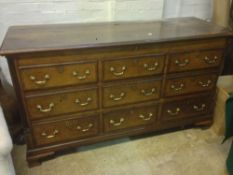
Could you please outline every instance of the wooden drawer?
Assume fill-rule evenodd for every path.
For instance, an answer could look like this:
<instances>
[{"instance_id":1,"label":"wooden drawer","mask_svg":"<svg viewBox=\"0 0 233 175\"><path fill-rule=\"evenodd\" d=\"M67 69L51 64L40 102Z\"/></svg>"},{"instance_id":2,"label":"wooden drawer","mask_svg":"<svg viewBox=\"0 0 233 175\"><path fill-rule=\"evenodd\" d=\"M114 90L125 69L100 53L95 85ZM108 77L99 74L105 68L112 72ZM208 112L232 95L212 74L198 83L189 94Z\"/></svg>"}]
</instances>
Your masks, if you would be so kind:
<instances>
[{"instance_id":1,"label":"wooden drawer","mask_svg":"<svg viewBox=\"0 0 233 175\"><path fill-rule=\"evenodd\" d=\"M208 114L212 111L214 102L214 99L212 95L208 95L210 96L201 96L192 98L188 98L184 99L170 101L163 104L162 113L162 120L175 120L180 118L184 118L194 116L199 116L203 115Z\"/></svg>"},{"instance_id":2,"label":"wooden drawer","mask_svg":"<svg viewBox=\"0 0 233 175\"><path fill-rule=\"evenodd\" d=\"M155 80L152 80L148 81L143 81L135 83L118 85L114 86L104 87L103 90L103 106L106 107L121 105L145 101L158 99L160 97L160 93L161 81Z\"/></svg>"},{"instance_id":3,"label":"wooden drawer","mask_svg":"<svg viewBox=\"0 0 233 175\"><path fill-rule=\"evenodd\" d=\"M134 58L124 59L108 61L104 61L103 64L103 79L107 81L110 80L124 79L136 77L140 77L144 76L162 74L164 68L164 64L165 56L144 56L146 57Z\"/></svg>"},{"instance_id":4,"label":"wooden drawer","mask_svg":"<svg viewBox=\"0 0 233 175\"><path fill-rule=\"evenodd\" d=\"M22 80L23 86L25 90L42 89L46 88L57 87L72 85L76 85L88 83L92 83L97 82L97 64L98 63L94 62L93 63L71 64L67 64L51 66L45 66L30 68L25 68L20 70L20 75Z\"/></svg>"},{"instance_id":5,"label":"wooden drawer","mask_svg":"<svg viewBox=\"0 0 233 175\"><path fill-rule=\"evenodd\" d=\"M63 121L58 121L50 123L35 124L32 126L33 138L35 141L36 145L42 145L55 143L60 142L64 142L82 138L84 138L97 135L98 133L99 124L99 120L98 116L93 116L95 117L88 117L76 119L72 119Z\"/></svg>"},{"instance_id":6,"label":"wooden drawer","mask_svg":"<svg viewBox=\"0 0 233 175\"><path fill-rule=\"evenodd\" d=\"M195 76L191 77L179 78L174 79L170 79L166 80L165 95L166 96L172 96L185 94L197 92L206 91L213 89L215 87L217 79L217 75L213 74L209 74L207 75Z\"/></svg>"},{"instance_id":7,"label":"wooden drawer","mask_svg":"<svg viewBox=\"0 0 233 175\"><path fill-rule=\"evenodd\" d=\"M30 117L30 118L34 119L41 118L47 118L51 116L70 113L79 112L89 110L93 110L98 108L98 93L97 88L93 88L93 89L82 90L78 90L70 92L58 93L54 92L53 94L49 95L44 95L29 97L26 98L27 107Z\"/></svg>"},{"instance_id":8,"label":"wooden drawer","mask_svg":"<svg viewBox=\"0 0 233 175\"><path fill-rule=\"evenodd\" d=\"M157 117L158 108L157 105L155 105L153 106L136 108L132 108L127 110L120 110L104 114L104 131L107 132L134 127L139 126L153 124L155 121Z\"/></svg>"},{"instance_id":9,"label":"wooden drawer","mask_svg":"<svg viewBox=\"0 0 233 175\"><path fill-rule=\"evenodd\" d=\"M169 73L186 71L193 70L209 68L218 67L222 61L223 57L223 50L204 50L206 51L187 52L183 53L179 53L171 54L169 57L169 64L168 71Z\"/></svg>"}]
</instances>

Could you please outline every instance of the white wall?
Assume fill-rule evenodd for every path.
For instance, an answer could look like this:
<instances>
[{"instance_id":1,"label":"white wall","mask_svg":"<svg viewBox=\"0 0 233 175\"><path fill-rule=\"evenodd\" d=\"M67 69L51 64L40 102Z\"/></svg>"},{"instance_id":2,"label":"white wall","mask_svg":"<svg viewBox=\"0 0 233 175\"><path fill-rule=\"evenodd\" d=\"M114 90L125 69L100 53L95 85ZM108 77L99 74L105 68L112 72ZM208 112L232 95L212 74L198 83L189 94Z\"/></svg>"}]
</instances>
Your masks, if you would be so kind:
<instances>
[{"instance_id":1,"label":"white wall","mask_svg":"<svg viewBox=\"0 0 233 175\"><path fill-rule=\"evenodd\" d=\"M164 0L164 15L162 15L166 18L177 17L182 17L193 16L206 20L211 20L213 11L212 12L213 6L213 0ZM217 1L221 1L223 0L219 0Z\"/></svg>"}]
</instances>

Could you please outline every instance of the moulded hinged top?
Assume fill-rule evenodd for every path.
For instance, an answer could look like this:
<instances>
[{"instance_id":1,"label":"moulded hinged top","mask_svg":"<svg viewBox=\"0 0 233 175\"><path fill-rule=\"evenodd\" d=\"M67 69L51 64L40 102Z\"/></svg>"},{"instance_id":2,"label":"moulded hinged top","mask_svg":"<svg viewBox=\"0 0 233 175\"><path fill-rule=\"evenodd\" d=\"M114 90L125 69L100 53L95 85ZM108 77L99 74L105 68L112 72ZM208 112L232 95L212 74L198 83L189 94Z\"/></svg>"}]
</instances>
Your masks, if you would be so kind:
<instances>
[{"instance_id":1,"label":"moulded hinged top","mask_svg":"<svg viewBox=\"0 0 233 175\"><path fill-rule=\"evenodd\" d=\"M147 43L169 42L170 41L182 40L228 36L232 36L232 32L228 29L196 18L188 18L176 18L159 21L131 22L112 22L100 23L78 24L59 24L39 25L17 26L13 26L9 28L4 40L0 51L0 55L18 54L19 53L45 51L50 51L96 47L114 46Z\"/></svg>"}]
</instances>

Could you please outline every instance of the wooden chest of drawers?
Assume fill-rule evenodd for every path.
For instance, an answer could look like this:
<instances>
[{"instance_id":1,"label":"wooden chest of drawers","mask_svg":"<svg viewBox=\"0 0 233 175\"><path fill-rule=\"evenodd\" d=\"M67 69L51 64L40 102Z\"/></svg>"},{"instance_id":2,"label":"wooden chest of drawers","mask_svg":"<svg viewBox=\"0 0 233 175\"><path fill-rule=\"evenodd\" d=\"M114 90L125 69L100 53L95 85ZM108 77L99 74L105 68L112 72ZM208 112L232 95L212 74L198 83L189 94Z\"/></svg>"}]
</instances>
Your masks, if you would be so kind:
<instances>
[{"instance_id":1,"label":"wooden chest of drawers","mask_svg":"<svg viewBox=\"0 0 233 175\"><path fill-rule=\"evenodd\" d=\"M74 24L27 26L10 27L2 46L0 54L7 57L13 82L21 110L21 116L23 120L27 138L27 161L32 165L62 149L88 144L124 136L129 136L169 128L193 124L201 122L211 122L215 101L215 94L216 82L224 61L224 54L232 35L228 30L194 18L181 18L155 22L106 23L98 24Z\"/></svg>"}]
</instances>

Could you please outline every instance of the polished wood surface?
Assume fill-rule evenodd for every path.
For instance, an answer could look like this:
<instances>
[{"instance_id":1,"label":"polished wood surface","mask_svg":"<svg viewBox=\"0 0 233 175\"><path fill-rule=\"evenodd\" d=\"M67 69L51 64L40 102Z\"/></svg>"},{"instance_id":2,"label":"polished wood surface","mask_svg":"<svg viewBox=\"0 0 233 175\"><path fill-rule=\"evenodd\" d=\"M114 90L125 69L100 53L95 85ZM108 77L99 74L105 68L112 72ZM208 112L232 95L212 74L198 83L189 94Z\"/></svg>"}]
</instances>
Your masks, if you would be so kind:
<instances>
[{"instance_id":1,"label":"polished wood surface","mask_svg":"<svg viewBox=\"0 0 233 175\"><path fill-rule=\"evenodd\" d=\"M216 82L223 65L225 52L232 35L228 30L195 18L182 18L157 22L134 22L94 24L74 24L30 26L14 27L10 28L0 53L7 57L16 93L19 103L27 140L27 159L30 165L40 162L45 158L52 155L57 151L69 148L125 136L129 136L173 127L177 127L199 123L211 123L215 98ZM27 32L27 37L21 37Z\"/></svg>"},{"instance_id":2,"label":"polished wood surface","mask_svg":"<svg viewBox=\"0 0 233 175\"><path fill-rule=\"evenodd\" d=\"M143 43L153 43L171 41L200 38L207 38L231 35L228 29L214 25L214 24L205 22L196 18L175 18L161 21L143 22L122 22L87 24L66 24L46 25L20 26L10 27L6 35L6 39L4 40L0 54L9 54L42 51L51 51L58 50L97 47L124 45Z\"/></svg>"},{"instance_id":3,"label":"polished wood surface","mask_svg":"<svg viewBox=\"0 0 233 175\"><path fill-rule=\"evenodd\" d=\"M208 91L214 88L215 88L216 83L217 79L217 75L213 74L205 75L204 73L204 75L180 78L170 79L166 80L165 93L165 97L180 95L196 92L204 91Z\"/></svg>"},{"instance_id":4,"label":"polished wood surface","mask_svg":"<svg viewBox=\"0 0 233 175\"><path fill-rule=\"evenodd\" d=\"M71 85L76 85L89 83L93 83L97 82L97 63L95 62L93 63L76 63L65 65L57 64L59 65L47 66L40 66L21 69L20 73L21 75L24 87L25 90L42 89L54 87L59 87Z\"/></svg>"},{"instance_id":5,"label":"polished wood surface","mask_svg":"<svg viewBox=\"0 0 233 175\"><path fill-rule=\"evenodd\" d=\"M88 137L93 136L98 134L99 120L98 116L94 116L92 117L88 117L76 119L72 119L64 121L59 121L51 123L37 124L33 126L33 136L35 137L35 141L36 145L39 145L56 143L69 141L77 139L84 137Z\"/></svg>"},{"instance_id":6,"label":"polished wood surface","mask_svg":"<svg viewBox=\"0 0 233 175\"><path fill-rule=\"evenodd\" d=\"M163 73L164 65L164 56L160 56L154 55L156 56L147 56L136 58L124 58L116 60L106 61L103 64L103 79L106 81L113 80L130 78L139 77L162 74Z\"/></svg>"},{"instance_id":7,"label":"polished wood surface","mask_svg":"<svg viewBox=\"0 0 233 175\"><path fill-rule=\"evenodd\" d=\"M155 105L151 106L144 106L140 108L133 108L126 110L119 110L107 113L106 113L103 115L104 119L104 132L110 132L135 127L146 125L150 125L154 123L157 119L158 107Z\"/></svg>"},{"instance_id":8,"label":"polished wood surface","mask_svg":"<svg viewBox=\"0 0 233 175\"><path fill-rule=\"evenodd\" d=\"M180 100L175 100L167 102L166 101L163 105L162 112L162 120L166 122L167 121L177 121L178 119L182 119L182 118L195 116L200 115L206 115L211 112L214 103L214 99L212 95L213 94L210 95L192 98L187 98Z\"/></svg>"},{"instance_id":9,"label":"polished wood surface","mask_svg":"<svg viewBox=\"0 0 233 175\"><path fill-rule=\"evenodd\" d=\"M141 102L151 100L155 100L159 98L160 97L161 81L155 80L152 80L148 81L141 81L134 83L129 83L121 85L113 85L106 87L103 88L103 106L106 107L112 106L123 105L131 103Z\"/></svg>"},{"instance_id":10,"label":"polished wood surface","mask_svg":"<svg viewBox=\"0 0 233 175\"><path fill-rule=\"evenodd\" d=\"M169 65L168 72L171 73L186 71L191 70L203 69L215 67L218 67L221 63L224 55L223 50L204 50L206 51L201 51L187 52L177 53L170 55L169 61Z\"/></svg>"},{"instance_id":11,"label":"polished wood surface","mask_svg":"<svg viewBox=\"0 0 233 175\"><path fill-rule=\"evenodd\" d=\"M68 50L52 52L37 52L33 53L17 54L18 61L17 64L20 69L35 67L39 65L43 65L64 64L70 63L72 64L77 62L77 60L84 62L88 60L97 60L95 59L103 60L107 60L111 59L122 58L126 59L126 57L144 57L150 55L160 55L164 53L168 53L184 52L196 50L203 50L207 49L207 50L219 48L217 49L225 49L226 44L227 41L225 37L216 38L208 38L199 40L195 40L183 41L179 40L175 42L159 43L146 44L140 43L142 44L124 46L124 47L120 46L112 47L96 48L92 48L72 50Z\"/></svg>"},{"instance_id":12,"label":"polished wood surface","mask_svg":"<svg viewBox=\"0 0 233 175\"><path fill-rule=\"evenodd\" d=\"M51 94L44 94L46 95L41 94L38 96L26 97L26 102L29 115L32 120L34 119L43 118L47 118L51 116L62 114L66 114L90 110L95 110L97 109L99 105L99 101L98 90L97 88L90 88L92 89L82 90L77 90L75 91Z\"/></svg>"}]
</instances>

